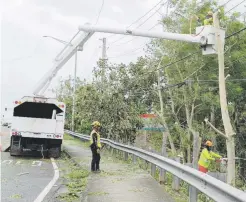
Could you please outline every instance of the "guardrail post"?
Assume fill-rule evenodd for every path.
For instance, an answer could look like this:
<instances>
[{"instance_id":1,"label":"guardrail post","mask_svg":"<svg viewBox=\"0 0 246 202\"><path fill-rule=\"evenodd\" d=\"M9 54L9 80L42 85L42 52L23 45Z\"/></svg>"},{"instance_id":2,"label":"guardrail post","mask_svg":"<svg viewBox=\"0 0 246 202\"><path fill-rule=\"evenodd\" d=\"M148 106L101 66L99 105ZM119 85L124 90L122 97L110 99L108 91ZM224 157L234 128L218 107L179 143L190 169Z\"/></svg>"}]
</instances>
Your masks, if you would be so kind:
<instances>
[{"instance_id":1,"label":"guardrail post","mask_svg":"<svg viewBox=\"0 0 246 202\"><path fill-rule=\"evenodd\" d=\"M160 168L159 178L159 182L160 184L164 184L166 180L166 171L164 169Z\"/></svg>"},{"instance_id":2,"label":"guardrail post","mask_svg":"<svg viewBox=\"0 0 246 202\"><path fill-rule=\"evenodd\" d=\"M126 152L124 152L124 160L127 161L128 159L128 153Z\"/></svg>"},{"instance_id":3,"label":"guardrail post","mask_svg":"<svg viewBox=\"0 0 246 202\"><path fill-rule=\"evenodd\" d=\"M189 186L189 202L197 202L197 189L194 187L190 185Z\"/></svg>"},{"instance_id":4,"label":"guardrail post","mask_svg":"<svg viewBox=\"0 0 246 202\"><path fill-rule=\"evenodd\" d=\"M133 164L136 164L137 160L137 158L133 153L132 156L132 160Z\"/></svg>"},{"instance_id":5,"label":"guardrail post","mask_svg":"<svg viewBox=\"0 0 246 202\"><path fill-rule=\"evenodd\" d=\"M173 175L172 189L176 190L177 192L180 188L180 179L178 177L174 176ZM175 161L179 162L180 164L180 157L175 157Z\"/></svg>"},{"instance_id":6,"label":"guardrail post","mask_svg":"<svg viewBox=\"0 0 246 202\"><path fill-rule=\"evenodd\" d=\"M151 175L154 179L155 178L156 172L156 165L151 163Z\"/></svg>"},{"instance_id":7,"label":"guardrail post","mask_svg":"<svg viewBox=\"0 0 246 202\"><path fill-rule=\"evenodd\" d=\"M197 202L198 190L194 187L190 185L189 186L189 202ZM190 166L188 167L193 167L191 163L190 163L186 165Z\"/></svg>"},{"instance_id":8,"label":"guardrail post","mask_svg":"<svg viewBox=\"0 0 246 202\"><path fill-rule=\"evenodd\" d=\"M114 150L115 150L112 146L111 148L111 154L112 156L116 153L115 152Z\"/></svg>"}]
</instances>

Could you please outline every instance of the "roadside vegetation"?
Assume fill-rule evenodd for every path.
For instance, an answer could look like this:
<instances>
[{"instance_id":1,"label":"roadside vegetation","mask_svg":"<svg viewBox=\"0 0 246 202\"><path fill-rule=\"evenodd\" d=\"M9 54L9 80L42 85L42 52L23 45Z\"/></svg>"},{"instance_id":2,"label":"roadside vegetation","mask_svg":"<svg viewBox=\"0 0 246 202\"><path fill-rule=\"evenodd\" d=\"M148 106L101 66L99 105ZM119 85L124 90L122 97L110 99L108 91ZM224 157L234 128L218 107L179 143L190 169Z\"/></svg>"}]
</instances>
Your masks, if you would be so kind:
<instances>
[{"instance_id":1,"label":"roadside vegetation","mask_svg":"<svg viewBox=\"0 0 246 202\"><path fill-rule=\"evenodd\" d=\"M60 170L62 177L62 181L60 186L64 186L66 188L62 192L58 194L56 198L60 201L71 202L81 201L81 197L82 197L84 192L87 185L87 179L89 175L89 172L87 168L80 167L77 165L63 152L61 157L62 158L58 160L58 164L60 162L61 167Z\"/></svg>"}]
</instances>

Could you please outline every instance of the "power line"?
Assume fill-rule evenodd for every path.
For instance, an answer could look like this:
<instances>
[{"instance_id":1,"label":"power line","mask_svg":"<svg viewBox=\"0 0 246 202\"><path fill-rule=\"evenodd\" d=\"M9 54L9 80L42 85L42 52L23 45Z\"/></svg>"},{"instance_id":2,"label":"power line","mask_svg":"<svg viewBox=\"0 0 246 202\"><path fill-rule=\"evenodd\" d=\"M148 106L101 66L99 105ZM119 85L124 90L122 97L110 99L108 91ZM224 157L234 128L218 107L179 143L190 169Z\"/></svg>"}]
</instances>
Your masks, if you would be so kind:
<instances>
[{"instance_id":1,"label":"power line","mask_svg":"<svg viewBox=\"0 0 246 202\"><path fill-rule=\"evenodd\" d=\"M99 11L95 25L96 24L97 24L99 20L101 14L104 4L104 0L102 0L102 4Z\"/></svg>"},{"instance_id":2,"label":"power line","mask_svg":"<svg viewBox=\"0 0 246 202\"><path fill-rule=\"evenodd\" d=\"M154 72L163 68L168 67L172 65L182 61L200 52L200 49L199 51L192 53L176 61L170 63L163 67L158 68L151 71L147 72L141 75L149 74ZM238 34L246 29L246 27L244 28L243 28L240 30L229 35L224 38L227 39ZM129 53L136 52L134 51L138 50L144 46L140 47L129 52ZM128 54L124 54L122 55L116 56L114 57L110 57L113 58L123 56L130 55ZM246 0L243 0L245 1L246 1ZM203 65L202 67L204 67Z\"/></svg>"},{"instance_id":3,"label":"power line","mask_svg":"<svg viewBox=\"0 0 246 202\"><path fill-rule=\"evenodd\" d=\"M126 27L129 28L133 25L139 21L147 15L159 5L163 0L160 1L146 13L142 16L136 20L128 26ZM122 37L118 39L117 39L109 44L110 45L116 43L116 42L121 40L122 39L126 37L124 36ZM143 24L155 14L156 14L157 11L155 11L154 14L150 15L152 16L148 18ZM109 37L114 36L112 35L116 35L114 34L109 36ZM163 5L159 6L162 7L162 6Z\"/></svg>"},{"instance_id":4,"label":"power line","mask_svg":"<svg viewBox=\"0 0 246 202\"><path fill-rule=\"evenodd\" d=\"M240 5L244 2L246 1L246 0L244 0L238 4L230 9L231 10L226 11L225 14L229 13L230 11L234 9Z\"/></svg>"},{"instance_id":5,"label":"power line","mask_svg":"<svg viewBox=\"0 0 246 202\"><path fill-rule=\"evenodd\" d=\"M238 34L243 31L246 30L246 27L245 27L241 29L240 30L229 35L224 38L227 39L233 36Z\"/></svg>"},{"instance_id":6,"label":"power line","mask_svg":"<svg viewBox=\"0 0 246 202\"><path fill-rule=\"evenodd\" d=\"M134 37L134 38L129 40L125 42L123 42L119 44L118 44L114 46L118 46L129 43L129 42L134 41L134 40L140 38L138 37ZM156 27L156 26L160 24L158 23L156 24L149 29L147 30L149 31Z\"/></svg>"},{"instance_id":7,"label":"power line","mask_svg":"<svg viewBox=\"0 0 246 202\"><path fill-rule=\"evenodd\" d=\"M126 56L130 54L130 53L134 53L135 51L139 50L145 46L147 44L143 43L145 44L137 48L130 51L124 53L120 55L109 57L107 58L115 58L123 56ZM137 53L136 52L136 54L137 54Z\"/></svg>"},{"instance_id":8,"label":"power line","mask_svg":"<svg viewBox=\"0 0 246 202\"><path fill-rule=\"evenodd\" d=\"M162 0L160 1L146 13L135 21L126 28L129 28L130 27L137 22L143 18L147 15L153 10L161 3L164 1Z\"/></svg>"},{"instance_id":9,"label":"power line","mask_svg":"<svg viewBox=\"0 0 246 202\"><path fill-rule=\"evenodd\" d=\"M136 27L135 28L135 29L140 27L144 24L157 13L157 11L155 12L150 16L142 23ZM127 36L123 36L118 39L110 43L109 45L111 45L125 38Z\"/></svg>"},{"instance_id":10,"label":"power line","mask_svg":"<svg viewBox=\"0 0 246 202\"><path fill-rule=\"evenodd\" d=\"M180 59L170 63L167 65L163 67L161 67L149 72L147 72L141 75L152 73L163 68L168 67L172 65L182 61L194 55L199 53L200 51L199 49L199 51L192 53ZM230 38L230 37L240 33L241 32L246 28L244 28L240 30L232 34L231 34L227 37L226 38L226 39Z\"/></svg>"},{"instance_id":11,"label":"power line","mask_svg":"<svg viewBox=\"0 0 246 202\"><path fill-rule=\"evenodd\" d=\"M172 65L180 62L186 59L199 53L200 51L201 50L194 52L186 56L181 58L181 59L175 61L168 64L163 67L160 67L153 70L145 73L140 76L147 74L152 73L158 70L168 67Z\"/></svg>"},{"instance_id":12,"label":"power line","mask_svg":"<svg viewBox=\"0 0 246 202\"><path fill-rule=\"evenodd\" d=\"M231 1L233 0L228 0L227 2L219 6L219 7L223 7Z\"/></svg>"}]
</instances>

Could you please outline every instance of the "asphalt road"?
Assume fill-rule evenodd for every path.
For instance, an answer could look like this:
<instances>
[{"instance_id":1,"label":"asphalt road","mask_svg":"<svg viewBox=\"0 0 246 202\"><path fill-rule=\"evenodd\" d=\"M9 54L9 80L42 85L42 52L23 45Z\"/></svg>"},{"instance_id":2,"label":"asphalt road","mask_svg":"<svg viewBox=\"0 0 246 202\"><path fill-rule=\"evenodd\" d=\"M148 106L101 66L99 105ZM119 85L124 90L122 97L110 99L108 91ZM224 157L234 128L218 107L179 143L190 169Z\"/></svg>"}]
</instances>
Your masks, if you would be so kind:
<instances>
[{"instance_id":1,"label":"asphalt road","mask_svg":"<svg viewBox=\"0 0 246 202\"><path fill-rule=\"evenodd\" d=\"M1 162L0 160L1 168L1 201L8 202L16 201L25 202L33 202L44 189L48 185L52 179L54 175L54 170L50 159L43 159L31 157L14 157L10 156L9 152L1 152ZM1 143L3 148L7 148L9 145L9 129L6 127L1 127Z\"/></svg>"},{"instance_id":2,"label":"asphalt road","mask_svg":"<svg viewBox=\"0 0 246 202\"><path fill-rule=\"evenodd\" d=\"M2 179L1 186L2 186L1 201L8 202L16 201L27 202L33 202L38 196L42 191L49 183L53 177L54 173L53 167L49 159L31 158L21 157L11 157L8 152L1 152L1 181Z\"/></svg>"}]
</instances>

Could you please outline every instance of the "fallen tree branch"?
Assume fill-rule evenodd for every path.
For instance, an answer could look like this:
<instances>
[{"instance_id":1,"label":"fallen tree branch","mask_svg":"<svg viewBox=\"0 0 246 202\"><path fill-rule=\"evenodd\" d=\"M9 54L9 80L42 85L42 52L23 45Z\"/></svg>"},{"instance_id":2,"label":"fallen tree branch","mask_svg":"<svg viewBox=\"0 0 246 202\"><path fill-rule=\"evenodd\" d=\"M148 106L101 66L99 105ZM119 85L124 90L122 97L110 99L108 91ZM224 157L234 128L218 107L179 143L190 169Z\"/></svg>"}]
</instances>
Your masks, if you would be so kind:
<instances>
[{"instance_id":1,"label":"fallen tree branch","mask_svg":"<svg viewBox=\"0 0 246 202\"><path fill-rule=\"evenodd\" d=\"M224 133L219 130L214 126L213 125L213 124L209 122L207 118L204 119L204 120L207 125L208 125L216 132L220 135L227 139L229 138L224 134Z\"/></svg>"}]
</instances>

